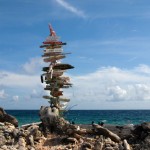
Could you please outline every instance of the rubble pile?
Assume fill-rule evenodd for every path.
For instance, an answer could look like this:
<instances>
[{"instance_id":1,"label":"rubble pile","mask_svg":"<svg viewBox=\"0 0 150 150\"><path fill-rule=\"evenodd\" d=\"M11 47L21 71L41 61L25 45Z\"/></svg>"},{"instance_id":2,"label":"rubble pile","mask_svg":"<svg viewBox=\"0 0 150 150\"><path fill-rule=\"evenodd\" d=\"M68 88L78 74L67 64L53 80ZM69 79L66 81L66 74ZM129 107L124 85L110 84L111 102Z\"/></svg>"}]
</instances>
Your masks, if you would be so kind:
<instances>
[{"instance_id":1,"label":"rubble pile","mask_svg":"<svg viewBox=\"0 0 150 150\"><path fill-rule=\"evenodd\" d=\"M42 122L24 125L20 127L15 127L12 123L8 122L0 122L0 150L149 150L150 146L150 123L143 123L139 125L127 125L123 126L107 125L108 124L100 125L96 124L86 125L81 125L71 124L63 118L59 117L57 119L56 126L55 130L51 130L51 124L46 124L48 130L45 131L45 127Z\"/></svg>"},{"instance_id":2,"label":"rubble pile","mask_svg":"<svg viewBox=\"0 0 150 150\"><path fill-rule=\"evenodd\" d=\"M61 132L48 133L45 137L43 130L42 131L43 128L41 123L37 124L32 124L18 128L17 128L13 125L12 124L7 122L3 123L0 123L0 150L42 150L46 149L55 150L141 150L141 149L145 150L149 150L150 144L150 137L149 130L148 128L144 129L144 133L143 134L143 129L139 131L139 127L143 128L143 124L142 124L138 126L134 126L134 130L130 130L131 129L129 127L130 132L127 139L122 139L115 133L106 128L96 124L92 125L89 125L87 129L85 128L81 128L80 126L67 123L68 122L62 119L60 120L64 122L61 127L60 125L58 132L61 128ZM114 126L112 127L116 128L116 133L118 129L118 128ZM122 131L124 127L121 128L120 131ZM146 124L150 124L150 123L146 123ZM122 137L124 136L123 134Z\"/></svg>"}]
</instances>

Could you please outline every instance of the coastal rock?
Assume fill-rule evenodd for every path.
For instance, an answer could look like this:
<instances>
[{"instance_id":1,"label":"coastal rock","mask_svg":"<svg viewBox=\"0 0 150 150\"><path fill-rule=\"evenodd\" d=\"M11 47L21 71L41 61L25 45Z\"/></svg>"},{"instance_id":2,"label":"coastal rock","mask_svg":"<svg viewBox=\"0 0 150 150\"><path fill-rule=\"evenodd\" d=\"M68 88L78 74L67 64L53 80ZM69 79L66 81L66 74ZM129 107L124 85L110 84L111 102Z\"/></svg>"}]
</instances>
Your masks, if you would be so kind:
<instances>
[{"instance_id":1,"label":"coastal rock","mask_svg":"<svg viewBox=\"0 0 150 150\"><path fill-rule=\"evenodd\" d=\"M7 141L3 135L0 135L0 146L1 146L5 145Z\"/></svg>"},{"instance_id":2,"label":"coastal rock","mask_svg":"<svg viewBox=\"0 0 150 150\"><path fill-rule=\"evenodd\" d=\"M20 137L18 142L19 146L21 146L25 147L26 145L25 139L22 137Z\"/></svg>"},{"instance_id":3,"label":"coastal rock","mask_svg":"<svg viewBox=\"0 0 150 150\"><path fill-rule=\"evenodd\" d=\"M145 145L145 146L150 147L150 135L146 137L144 141Z\"/></svg>"},{"instance_id":4,"label":"coastal rock","mask_svg":"<svg viewBox=\"0 0 150 150\"><path fill-rule=\"evenodd\" d=\"M27 150L26 145L25 139L22 137L20 137L18 143L18 150Z\"/></svg>"},{"instance_id":5,"label":"coastal rock","mask_svg":"<svg viewBox=\"0 0 150 150\"><path fill-rule=\"evenodd\" d=\"M94 150L102 150L104 144L102 143L104 142L96 141L96 143L94 145Z\"/></svg>"},{"instance_id":6,"label":"coastal rock","mask_svg":"<svg viewBox=\"0 0 150 150\"><path fill-rule=\"evenodd\" d=\"M2 107L0 107L0 118L3 118L4 117L4 113L5 115L6 113Z\"/></svg>"},{"instance_id":7,"label":"coastal rock","mask_svg":"<svg viewBox=\"0 0 150 150\"><path fill-rule=\"evenodd\" d=\"M118 146L114 147L113 146L113 150L120 150Z\"/></svg>"},{"instance_id":8,"label":"coastal rock","mask_svg":"<svg viewBox=\"0 0 150 150\"><path fill-rule=\"evenodd\" d=\"M110 138L107 138L104 140L105 144L111 144L112 142Z\"/></svg>"},{"instance_id":9,"label":"coastal rock","mask_svg":"<svg viewBox=\"0 0 150 150\"><path fill-rule=\"evenodd\" d=\"M70 125L68 121L67 121L63 118L59 118L57 124L57 130L58 132L59 130L60 134L64 134L62 133L67 131L66 130L70 128Z\"/></svg>"},{"instance_id":10,"label":"coastal rock","mask_svg":"<svg viewBox=\"0 0 150 150\"><path fill-rule=\"evenodd\" d=\"M15 126L12 124L8 122L6 122L4 123L5 127L5 132L10 133L11 133L15 130Z\"/></svg>"},{"instance_id":11,"label":"coastal rock","mask_svg":"<svg viewBox=\"0 0 150 150\"><path fill-rule=\"evenodd\" d=\"M138 140L142 140L143 141L149 134L149 128L148 126L149 122L148 124L146 123L140 125L136 125L134 130L133 131L133 135L132 142L134 142Z\"/></svg>"},{"instance_id":12,"label":"coastal rock","mask_svg":"<svg viewBox=\"0 0 150 150\"><path fill-rule=\"evenodd\" d=\"M123 143L119 143L118 148L119 146L119 150L124 150L124 148L122 144Z\"/></svg>"},{"instance_id":13,"label":"coastal rock","mask_svg":"<svg viewBox=\"0 0 150 150\"><path fill-rule=\"evenodd\" d=\"M126 134L127 139L121 139L117 134L119 129L121 135L123 133L123 137L125 137L123 132L125 132L125 130L130 131L130 127L123 126L118 128L116 128L116 133L115 131L115 127L117 126L112 127L108 124L109 130L105 124L103 127L96 124L90 125L86 125L87 128L83 128L83 126L70 124L62 119L59 119L63 121L62 122L57 122L56 126L59 125L59 127L56 127L62 130L61 134L58 134L58 132L50 133L47 132L47 136L45 137L44 137L40 126L43 125L39 123L37 124L32 124L25 126L17 128L15 128L12 124L7 122L1 123L0 124L0 148L4 150L39 150L54 149L54 150L58 149L62 150L66 149L79 150L92 150L90 149L97 150L149 150L150 144L150 140L149 123L142 123L144 124L134 126L131 131L129 136ZM91 131L92 132L87 132L87 131Z\"/></svg>"},{"instance_id":14,"label":"coastal rock","mask_svg":"<svg viewBox=\"0 0 150 150\"><path fill-rule=\"evenodd\" d=\"M111 147L111 148L113 147L109 144L105 143L105 147Z\"/></svg>"},{"instance_id":15,"label":"coastal rock","mask_svg":"<svg viewBox=\"0 0 150 150\"><path fill-rule=\"evenodd\" d=\"M74 132L73 137L76 138L78 141L81 137L79 134L75 133Z\"/></svg>"},{"instance_id":16,"label":"coastal rock","mask_svg":"<svg viewBox=\"0 0 150 150\"><path fill-rule=\"evenodd\" d=\"M80 134L78 135L83 135L88 133L86 129L80 129L75 131L77 132L76 133Z\"/></svg>"},{"instance_id":17,"label":"coastal rock","mask_svg":"<svg viewBox=\"0 0 150 150\"><path fill-rule=\"evenodd\" d=\"M116 128L119 130L116 133L121 139L129 139L132 136L132 132L134 130L134 126L132 124L124 125L124 126L116 126ZM114 133L115 133L115 132Z\"/></svg>"},{"instance_id":18,"label":"coastal rock","mask_svg":"<svg viewBox=\"0 0 150 150\"><path fill-rule=\"evenodd\" d=\"M41 106L39 114L40 116L40 118L43 124L44 129L46 132L47 128L52 134L56 129L57 125L56 125L58 121L58 117L59 113L58 109L54 107L52 108L48 106Z\"/></svg>"},{"instance_id":19,"label":"coastal rock","mask_svg":"<svg viewBox=\"0 0 150 150\"><path fill-rule=\"evenodd\" d=\"M18 136L26 137L27 135L27 133L24 129L20 128L18 134Z\"/></svg>"},{"instance_id":20,"label":"coastal rock","mask_svg":"<svg viewBox=\"0 0 150 150\"><path fill-rule=\"evenodd\" d=\"M111 147L107 147L103 150L115 150Z\"/></svg>"},{"instance_id":21,"label":"coastal rock","mask_svg":"<svg viewBox=\"0 0 150 150\"><path fill-rule=\"evenodd\" d=\"M92 149L92 145L90 143L84 142L81 146L81 150Z\"/></svg>"},{"instance_id":22,"label":"coastal rock","mask_svg":"<svg viewBox=\"0 0 150 150\"><path fill-rule=\"evenodd\" d=\"M34 146L34 140L33 135L30 135L29 138L30 144L33 148Z\"/></svg>"},{"instance_id":23,"label":"coastal rock","mask_svg":"<svg viewBox=\"0 0 150 150\"><path fill-rule=\"evenodd\" d=\"M2 150L8 150L8 147L5 145L4 145L0 147Z\"/></svg>"},{"instance_id":24,"label":"coastal rock","mask_svg":"<svg viewBox=\"0 0 150 150\"><path fill-rule=\"evenodd\" d=\"M18 137L19 129L16 128L14 129L12 134L14 138L17 138Z\"/></svg>"},{"instance_id":25,"label":"coastal rock","mask_svg":"<svg viewBox=\"0 0 150 150\"><path fill-rule=\"evenodd\" d=\"M75 144L75 146L78 142L76 138L73 138L69 137L68 139L67 137L67 142L70 143Z\"/></svg>"},{"instance_id":26,"label":"coastal rock","mask_svg":"<svg viewBox=\"0 0 150 150\"><path fill-rule=\"evenodd\" d=\"M39 128L39 126L35 125L31 125L31 126L27 128L27 132L28 131L30 135L35 135L37 132Z\"/></svg>"},{"instance_id":27,"label":"coastal rock","mask_svg":"<svg viewBox=\"0 0 150 150\"><path fill-rule=\"evenodd\" d=\"M18 120L13 116L6 113L3 108L0 107L0 122L8 122L12 124L16 127L18 127Z\"/></svg>"},{"instance_id":28,"label":"coastal rock","mask_svg":"<svg viewBox=\"0 0 150 150\"><path fill-rule=\"evenodd\" d=\"M74 145L73 150L79 150L79 149L78 145Z\"/></svg>"},{"instance_id":29,"label":"coastal rock","mask_svg":"<svg viewBox=\"0 0 150 150\"><path fill-rule=\"evenodd\" d=\"M142 130L145 130L149 132L150 130L150 122L145 122L141 124L142 128L144 129Z\"/></svg>"},{"instance_id":30,"label":"coastal rock","mask_svg":"<svg viewBox=\"0 0 150 150\"><path fill-rule=\"evenodd\" d=\"M132 144L132 149L135 150L141 150L141 148L140 144L134 144L133 146Z\"/></svg>"},{"instance_id":31,"label":"coastal rock","mask_svg":"<svg viewBox=\"0 0 150 150\"><path fill-rule=\"evenodd\" d=\"M74 133L73 129L67 129L66 132L68 135L72 135Z\"/></svg>"}]
</instances>

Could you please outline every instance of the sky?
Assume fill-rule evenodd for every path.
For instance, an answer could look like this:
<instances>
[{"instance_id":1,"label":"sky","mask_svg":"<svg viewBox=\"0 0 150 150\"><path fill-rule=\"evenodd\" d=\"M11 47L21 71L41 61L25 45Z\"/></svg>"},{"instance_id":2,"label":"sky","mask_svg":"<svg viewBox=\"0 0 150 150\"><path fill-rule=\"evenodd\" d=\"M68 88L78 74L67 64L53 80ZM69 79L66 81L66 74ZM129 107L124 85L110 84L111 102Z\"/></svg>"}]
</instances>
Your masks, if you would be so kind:
<instances>
[{"instance_id":1,"label":"sky","mask_svg":"<svg viewBox=\"0 0 150 150\"><path fill-rule=\"evenodd\" d=\"M0 0L0 106L6 109L40 109L41 104L45 106L50 104L41 96L48 94L44 90L45 85L40 82L41 71L43 66L48 66L48 64L44 63L41 56L44 50L39 47L49 34L48 23L52 25L58 36L60 36L62 41L68 43L63 48L65 52L72 52L62 62L71 64L76 68L69 70L64 74L70 77L74 87L64 90L64 97L69 97L71 100L68 105L68 109L150 109L150 28L150 0L81 0L32 0Z\"/></svg>"}]
</instances>

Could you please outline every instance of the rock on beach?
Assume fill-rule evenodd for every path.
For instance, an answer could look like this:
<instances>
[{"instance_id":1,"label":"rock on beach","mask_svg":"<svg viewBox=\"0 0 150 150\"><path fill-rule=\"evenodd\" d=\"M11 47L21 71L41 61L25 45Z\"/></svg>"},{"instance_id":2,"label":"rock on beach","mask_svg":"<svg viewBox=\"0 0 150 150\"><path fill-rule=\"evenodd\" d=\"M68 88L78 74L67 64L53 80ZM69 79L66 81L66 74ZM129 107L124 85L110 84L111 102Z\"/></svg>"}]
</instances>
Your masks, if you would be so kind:
<instances>
[{"instance_id":1,"label":"rock on beach","mask_svg":"<svg viewBox=\"0 0 150 150\"><path fill-rule=\"evenodd\" d=\"M0 107L0 122L8 122L12 124L16 127L18 127L18 120L13 116L6 113L3 108Z\"/></svg>"},{"instance_id":2,"label":"rock on beach","mask_svg":"<svg viewBox=\"0 0 150 150\"><path fill-rule=\"evenodd\" d=\"M11 123L3 120L5 112L2 108L0 114L1 119L0 126L0 150L143 150L149 150L150 146L150 123L143 123L139 125L129 125L121 126L109 125L105 124L102 126L97 124L89 125L79 125L71 124L63 118L57 118L56 116L57 120L54 133L50 131L49 124L43 124L43 122L35 123L24 125L20 127L16 127L16 121ZM43 129L48 126L46 131Z\"/></svg>"}]
</instances>

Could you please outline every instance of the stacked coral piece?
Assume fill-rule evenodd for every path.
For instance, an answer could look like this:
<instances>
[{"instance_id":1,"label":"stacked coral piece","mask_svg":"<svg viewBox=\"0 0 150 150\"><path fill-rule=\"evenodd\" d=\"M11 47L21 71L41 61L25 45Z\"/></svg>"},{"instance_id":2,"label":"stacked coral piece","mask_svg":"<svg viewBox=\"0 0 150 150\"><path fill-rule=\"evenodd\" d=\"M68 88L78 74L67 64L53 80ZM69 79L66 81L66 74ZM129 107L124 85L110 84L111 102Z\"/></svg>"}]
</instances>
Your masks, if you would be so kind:
<instances>
[{"instance_id":1,"label":"stacked coral piece","mask_svg":"<svg viewBox=\"0 0 150 150\"><path fill-rule=\"evenodd\" d=\"M43 89L49 91L49 95L43 96L43 98L48 99L51 108L55 107L56 108L60 110L64 110L66 105L70 100L67 98L62 97L63 95L63 91L60 89L64 88L68 88L72 86L72 85L70 82L70 78L65 76L63 76L63 74L67 69L71 69L75 67L71 66L73 65L61 63L61 59L65 58L67 54L71 54L69 53L64 53L63 50L62 46L67 44L60 41L59 42L59 38L56 34L51 25L49 25L50 33L50 34L43 43L44 44L39 47L41 48L45 48L44 50L44 54L42 55L43 59L44 62L48 63L48 67L43 67L43 70L41 70L45 72L41 75L41 80L42 84L44 82L46 83L46 87Z\"/></svg>"}]
</instances>

